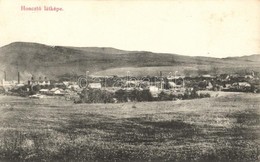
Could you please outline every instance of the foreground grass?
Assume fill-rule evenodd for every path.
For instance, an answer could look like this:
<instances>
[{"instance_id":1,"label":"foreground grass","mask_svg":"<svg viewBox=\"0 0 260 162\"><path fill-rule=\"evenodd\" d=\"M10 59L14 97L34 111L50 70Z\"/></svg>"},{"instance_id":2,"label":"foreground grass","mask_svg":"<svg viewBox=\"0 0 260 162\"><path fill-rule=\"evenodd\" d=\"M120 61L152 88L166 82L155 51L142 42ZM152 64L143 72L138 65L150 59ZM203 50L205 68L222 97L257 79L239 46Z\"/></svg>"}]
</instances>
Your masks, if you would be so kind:
<instances>
[{"instance_id":1,"label":"foreground grass","mask_svg":"<svg viewBox=\"0 0 260 162\"><path fill-rule=\"evenodd\" d=\"M231 95L212 98L184 101L166 102L154 102L111 104L89 104L75 105L66 101L49 99L37 100L7 96L0 96L0 160L3 161L206 161L259 161L259 130L260 125L259 118L259 95L255 94L237 94L229 93Z\"/></svg>"}]
</instances>

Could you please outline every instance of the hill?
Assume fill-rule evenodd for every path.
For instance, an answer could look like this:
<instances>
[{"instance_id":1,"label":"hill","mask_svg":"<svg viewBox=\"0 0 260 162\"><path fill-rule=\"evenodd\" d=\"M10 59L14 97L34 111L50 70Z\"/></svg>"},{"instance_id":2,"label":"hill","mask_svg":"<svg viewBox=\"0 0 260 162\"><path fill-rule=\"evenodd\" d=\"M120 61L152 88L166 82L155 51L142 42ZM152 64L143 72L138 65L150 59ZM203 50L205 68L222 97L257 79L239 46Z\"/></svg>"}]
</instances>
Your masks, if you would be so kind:
<instances>
[{"instance_id":1,"label":"hill","mask_svg":"<svg viewBox=\"0 0 260 162\"><path fill-rule=\"evenodd\" d=\"M128 51L120 50L115 48L107 47L67 47L70 48L83 51L86 52L96 53L109 54L121 54L132 53L136 51Z\"/></svg>"},{"instance_id":2,"label":"hill","mask_svg":"<svg viewBox=\"0 0 260 162\"><path fill-rule=\"evenodd\" d=\"M254 54L252 55L247 56L235 57L228 57L223 59L226 60L238 60L252 62L257 62L255 61L260 62L260 54Z\"/></svg>"},{"instance_id":3,"label":"hill","mask_svg":"<svg viewBox=\"0 0 260 162\"><path fill-rule=\"evenodd\" d=\"M22 80L26 80L33 75L37 77L40 76L46 76L52 79L56 79L58 77L65 74L76 74L81 75L88 71L92 74L126 75L126 71L130 69L132 75L157 75L161 71L168 73L178 70L179 73L187 74L206 73L210 72L213 73L218 73L248 71L254 70L259 71L259 62L260 55L256 55L241 57L223 58L225 59L206 57L198 57L184 56L175 54L155 53L144 51L125 51L112 48L84 47L73 47L51 46L35 43L19 42L15 42L0 48L0 67L1 71L7 71L7 80L13 80L17 78L17 71L20 71ZM3 78L3 72L0 72L0 78Z\"/></svg>"}]
</instances>

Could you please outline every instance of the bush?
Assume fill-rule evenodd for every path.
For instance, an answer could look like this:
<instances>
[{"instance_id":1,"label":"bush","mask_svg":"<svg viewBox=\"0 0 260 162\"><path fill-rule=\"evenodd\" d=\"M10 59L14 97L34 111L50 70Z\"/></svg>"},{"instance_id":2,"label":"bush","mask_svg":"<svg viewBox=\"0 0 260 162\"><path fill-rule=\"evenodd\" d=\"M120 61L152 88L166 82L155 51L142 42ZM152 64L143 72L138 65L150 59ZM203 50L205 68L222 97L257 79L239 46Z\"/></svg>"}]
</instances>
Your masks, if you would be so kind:
<instances>
[{"instance_id":1,"label":"bush","mask_svg":"<svg viewBox=\"0 0 260 162\"><path fill-rule=\"evenodd\" d=\"M139 90L135 89L132 91L131 92L129 96L129 99L132 101L140 101L138 102L145 101L153 101L153 99L152 95L149 90Z\"/></svg>"},{"instance_id":2,"label":"bush","mask_svg":"<svg viewBox=\"0 0 260 162\"><path fill-rule=\"evenodd\" d=\"M2 87L0 87L0 94L4 94L5 92L4 88Z\"/></svg>"},{"instance_id":3,"label":"bush","mask_svg":"<svg viewBox=\"0 0 260 162\"><path fill-rule=\"evenodd\" d=\"M113 97L115 96L111 93L107 91L98 89L85 89L81 92L80 97L80 101L75 102L78 103L112 103L114 102Z\"/></svg>"},{"instance_id":4,"label":"bush","mask_svg":"<svg viewBox=\"0 0 260 162\"><path fill-rule=\"evenodd\" d=\"M26 89L30 87L26 85L21 87L11 89L10 91L14 93L14 94L22 97L26 97L30 95L31 95L32 92L30 91L31 92L26 91L28 90Z\"/></svg>"},{"instance_id":5,"label":"bush","mask_svg":"<svg viewBox=\"0 0 260 162\"><path fill-rule=\"evenodd\" d=\"M141 99L144 101L153 101L153 97L150 91L148 90L145 90L141 91Z\"/></svg>"},{"instance_id":6,"label":"bush","mask_svg":"<svg viewBox=\"0 0 260 162\"><path fill-rule=\"evenodd\" d=\"M200 95L199 93L199 98L209 98L210 96L210 94L208 93L201 93Z\"/></svg>"},{"instance_id":7,"label":"bush","mask_svg":"<svg viewBox=\"0 0 260 162\"><path fill-rule=\"evenodd\" d=\"M165 93L166 92L161 92L158 96L158 100L161 101L168 101L173 100L173 95Z\"/></svg>"},{"instance_id":8,"label":"bush","mask_svg":"<svg viewBox=\"0 0 260 162\"><path fill-rule=\"evenodd\" d=\"M186 89L186 90L183 96L183 99L192 99L199 98L199 96L196 89L190 90Z\"/></svg>"},{"instance_id":9,"label":"bush","mask_svg":"<svg viewBox=\"0 0 260 162\"><path fill-rule=\"evenodd\" d=\"M119 102L127 102L128 100L128 95L127 91L121 89L115 92L115 97L118 101Z\"/></svg>"},{"instance_id":10,"label":"bush","mask_svg":"<svg viewBox=\"0 0 260 162\"><path fill-rule=\"evenodd\" d=\"M178 94L177 97L177 99L183 99L183 95L182 94Z\"/></svg>"},{"instance_id":11,"label":"bush","mask_svg":"<svg viewBox=\"0 0 260 162\"><path fill-rule=\"evenodd\" d=\"M119 102L127 102L128 100L132 101L136 101L140 102L145 101L152 101L154 100L152 96L152 95L149 90L141 90L135 89L131 91L128 91L120 89L121 90L116 91L115 93L115 97L118 101Z\"/></svg>"}]
</instances>

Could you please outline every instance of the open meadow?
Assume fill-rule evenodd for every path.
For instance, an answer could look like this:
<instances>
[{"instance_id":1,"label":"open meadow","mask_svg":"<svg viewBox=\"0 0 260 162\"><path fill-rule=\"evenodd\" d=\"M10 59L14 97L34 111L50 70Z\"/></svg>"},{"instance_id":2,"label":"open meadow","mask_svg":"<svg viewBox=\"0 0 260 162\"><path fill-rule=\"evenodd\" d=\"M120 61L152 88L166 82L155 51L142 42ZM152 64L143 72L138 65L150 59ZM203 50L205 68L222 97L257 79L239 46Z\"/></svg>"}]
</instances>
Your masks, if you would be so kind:
<instances>
[{"instance_id":1,"label":"open meadow","mask_svg":"<svg viewBox=\"0 0 260 162\"><path fill-rule=\"evenodd\" d=\"M150 102L106 104L74 104L70 101L50 99L33 99L11 96L0 96L0 161L172 161L190 161L217 162L234 161L253 162L259 161L260 141L260 123L259 119L260 115L260 95L247 93L225 93L216 97L199 99L161 102Z\"/></svg>"}]
</instances>

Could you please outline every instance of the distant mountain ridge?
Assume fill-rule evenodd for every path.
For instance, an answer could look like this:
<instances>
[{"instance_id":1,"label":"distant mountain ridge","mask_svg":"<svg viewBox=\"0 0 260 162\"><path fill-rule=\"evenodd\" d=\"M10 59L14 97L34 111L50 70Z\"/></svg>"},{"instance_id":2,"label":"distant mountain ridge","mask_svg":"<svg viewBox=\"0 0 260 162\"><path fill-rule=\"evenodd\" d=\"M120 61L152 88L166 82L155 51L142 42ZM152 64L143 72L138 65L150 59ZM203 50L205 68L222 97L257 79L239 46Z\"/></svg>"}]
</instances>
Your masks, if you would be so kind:
<instances>
[{"instance_id":1,"label":"distant mountain ridge","mask_svg":"<svg viewBox=\"0 0 260 162\"><path fill-rule=\"evenodd\" d=\"M83 51L86 52L100 53L107 54L123 54L132 53L135 51L127 51L114 48L110 47L67 47L70 48Z\"/></svg>"},{"instance_id":2,"label":"distant mountain ridge","mask_svg":"<svg viewBox=\"0 0 260 162\"><path fill-rule=\"evenodd\" d=\"M83 74L87 71L93 74L109 74L116 73L113 75L124 75L125 71L119 72L122 69L131 68L131 74L147 75L146 70L158 74L158 70L165 71L171 71L178 70L179 74L189 70L194 71L203 70L205 71L213 68L217 68L219 73L223 73L229 71L234 72L237 70L252 70L259 71L260 54L240 57L217 58L207 57L197 57L185 56L174 54L155 53L146 51L126 51L108 47L80 47L50 46L37 43L15 42L0 48L0 79L3 78L3 71L7 71L7 79L11 80L16 78L17 74L17 71L19 71L23 80L30 78L30 76L46 76L50 78L56 78L61 75L66 74ZM149 69L154 69L153 71Z\"/></svg>"},{"instance_id":3,"label":"distant mountain ridge","mask_svg":"<svg viewBox=\"0 0 260 162\"><path fill-rule=\"evenodd\" d=\"M255 61L260 62L260 54L254 54L246 56L234 57L228 57L222 59L231 60L238 60L251 61Z\"/></svg>"}]
</instances>

